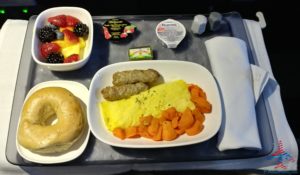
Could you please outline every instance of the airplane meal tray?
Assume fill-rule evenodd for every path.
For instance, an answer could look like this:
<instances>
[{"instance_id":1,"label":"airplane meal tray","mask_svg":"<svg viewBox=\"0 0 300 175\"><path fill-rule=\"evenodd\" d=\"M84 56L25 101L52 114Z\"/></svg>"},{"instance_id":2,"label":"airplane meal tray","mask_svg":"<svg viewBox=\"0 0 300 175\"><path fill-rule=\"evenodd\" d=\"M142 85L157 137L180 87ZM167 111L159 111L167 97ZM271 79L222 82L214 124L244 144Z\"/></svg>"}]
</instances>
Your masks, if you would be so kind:
<instances>
[{"instance_id":1,"label":"airplane meal tray","mask_svg":"<svg viewBox=\"0 0 300 175\"><path fill-rule=\"evenodd\" d=\"M90 59L86 65L78 70L67 72L60 72L50 71L37 65L33 60L31 56L31 43L33 27L36 16L32 16L29 21L23 48L16 85L7 142L6 153L7 160L12 164L26 166L43 166L43 165L30 162L22 158L18 153L16 149L16 133L18 120L24 99L30 88L39 83L50 80L70 80L82 83L87 87L89 87L93 75L101 68L109 64L120 62L128 61L128 49L133 47L150 46L154 52L154 60L182 60L194 62L200 64L210 70L210 65L208 56L205 48L204 41L215 36L231 36L239 38L245 41L248 45L250 63L254 64L253 58L249 44L249 40L240 14L236 12L232 12L223 14L224 18L221 29L217 32L211 32L207 29L205 34L198 36L194 35L190 30L194 15L134 16L119 16L137 26L137 31L130 40L117 43L105 40L102 29L102 25L106 20L117 16L97 16L93 17L94 23L94 32L93 47ZM270 117L264 101L262 97L256 106L257 119L259 132L262 145L262 150L252 150L240 149L220 152L217 148L217 135L207 141L193 145L168 148L144 149L118 148L108 145L98 140L91 134L88 144L82 155L72 161L59 164L57 166L97 165L108 164L112 165L127 164L144 165L154 163L162 163L165 165L176 162L195 163L200 163L207 164L211 161L217 161L258 158L266 156L272 152L275 145L274 141L275 139L272 133ZM187 33L185 38L176 49L169 49L165 47L157 37L155 33L155 27L159 22L169 18L175 19L179 21L186 27Z\"/></svg>"}]
</instances>

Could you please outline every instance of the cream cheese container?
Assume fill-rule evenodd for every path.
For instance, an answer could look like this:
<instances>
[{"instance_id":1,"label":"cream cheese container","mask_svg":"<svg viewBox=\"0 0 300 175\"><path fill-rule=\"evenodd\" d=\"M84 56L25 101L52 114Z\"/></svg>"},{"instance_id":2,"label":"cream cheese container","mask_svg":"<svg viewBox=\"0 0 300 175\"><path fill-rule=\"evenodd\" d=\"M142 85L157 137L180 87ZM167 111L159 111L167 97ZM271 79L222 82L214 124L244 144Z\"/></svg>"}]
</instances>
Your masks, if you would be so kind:
<instances>
[{"instance_id":1,"label":"cream cheese container","mask_svg":"<svg viewBox=\"0 0 300 175\"><path fill-rule=\"evenodd\" d=\"M166 44L167 48L176 48L179 44L184 38L186 34L186 30L184 26L179 22L175 20L171 19L166 19L168 20L161 21L156 27L156 34L159 39L165 44Z\"/></svg>"}]
</instances>

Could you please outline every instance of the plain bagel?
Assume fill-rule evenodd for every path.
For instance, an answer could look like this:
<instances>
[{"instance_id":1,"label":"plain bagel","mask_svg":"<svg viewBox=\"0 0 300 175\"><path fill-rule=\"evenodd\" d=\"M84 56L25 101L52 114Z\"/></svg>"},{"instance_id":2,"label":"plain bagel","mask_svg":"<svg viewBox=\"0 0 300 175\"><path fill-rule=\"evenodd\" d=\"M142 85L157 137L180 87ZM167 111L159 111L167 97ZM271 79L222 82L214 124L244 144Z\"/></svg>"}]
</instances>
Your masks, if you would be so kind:
<instances>
[{"instance_id":1,"label":"plain bagel","mask_svg":"<svg viewBox=\"0 0 300 175\"><path fill-rule=\"evenodd\" d=\"M79 100L68 90L60 87L47 87L36 91L27 99L23 107L17 135L19 144L28 149L34 152L43 153L50 153L61 152L69 149L82 133L85 123L84 114ZM56 123L51 124L51 120L55 119L56 117L57 119Z\"/></svg>"}]
</instances>

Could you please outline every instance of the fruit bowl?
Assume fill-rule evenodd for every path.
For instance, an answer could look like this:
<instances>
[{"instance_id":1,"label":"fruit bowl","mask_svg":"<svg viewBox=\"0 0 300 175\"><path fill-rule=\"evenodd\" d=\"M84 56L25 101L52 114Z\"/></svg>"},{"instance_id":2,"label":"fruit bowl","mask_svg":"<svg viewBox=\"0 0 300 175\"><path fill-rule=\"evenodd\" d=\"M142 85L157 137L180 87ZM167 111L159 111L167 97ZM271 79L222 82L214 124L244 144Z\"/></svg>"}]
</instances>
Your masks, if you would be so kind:
<instances>
[{"instance_id":1,"label":"fruit bowl","mask_svg":"<svg viewBox=\"0 0 300 175\"><path fill-rule=\"evenodd\" d=\"M36 63L50 70L55 71L69 71L78 69L85 65L89 60L93 44L93 23L92 18L89 12L83 8L75 7L55 7L46 10L40 13L37 18L34 24L32 42L32 47L31 51L33 59ZM80 30L78 31L82 32L82 27L76 30L75 28L78 23L85 25L88 31L85 36L78 36L78 32L76 33L74 32ZM41 31L42 28L46 28L49 26L55 28L55 39L49 40L49 35L51 39L51 33L45 30ZM64 20L60 20L62 15ZM76 54L71 54L74 50ZM80 55L77 51L80 49ZM61 38L59 38L59 34Z\"/></svg>"}]
</instances>

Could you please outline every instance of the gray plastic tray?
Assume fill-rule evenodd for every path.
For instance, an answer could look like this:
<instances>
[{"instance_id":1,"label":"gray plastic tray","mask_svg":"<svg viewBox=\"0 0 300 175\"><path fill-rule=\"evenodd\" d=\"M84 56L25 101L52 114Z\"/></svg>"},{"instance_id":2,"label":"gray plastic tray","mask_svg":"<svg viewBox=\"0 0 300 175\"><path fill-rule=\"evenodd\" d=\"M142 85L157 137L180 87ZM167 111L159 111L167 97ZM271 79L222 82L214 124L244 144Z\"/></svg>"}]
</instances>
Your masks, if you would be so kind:
<instances>
[{"instance_id":1,"label":"gray plastic tray","mask_svg":"<svg viewBox=\"0 0 300 175\"><path fill-rule=\"evenodd\" d=\"M16 146L16 134L17 124L23 101L30 88L39 83L50 80L59 80L59 79L76 81L81 83L88 87L93 76L100 68L109 64L124 61L128 61L128 49L133 47L146 46L151 46L154 51L154 59L161 60L184 60L194 62L202 65L210 70L210 64L205 48L204 41L215 36L233 36L242 39L249 45L249 43L240 13L232 12L224 15L224 19L221 30L215 33L207 32L199 37L192 34L190 30L192 20L194 15L146 16L120 16L125 19L136 25L138 30L129 41L124 42L114 43L105 40L102 31L102 25L106 19L112 18L116 16L93 17L94 23L94 43L90 60L84 67L78 70L69 72L54 72L43 68L34 63L31 57L31 42L33 26L36 16L31 17L29 21L22 55L19 69L14 98L7 142L6 153L7 160L11 163L16 165L31 166L41 166L25 160L17 153ZM257 158L261 158L271 153L274 147L274 135L272 132L265 102L261 98L256 107L258 126L263 149L259 151L241 149L221 152L217 149L216 144L217 136L205 142L193 145L171 148L149 149L132 149L115 147L105 144L91 136L86 149L82 155L76 159L72 161L60 164L57 166L96 165L119 165L123 164L142 165L157 163L163 163L167 171L169 165L176 162L191 163L191 165L196 162L205 165L212 161L233 160ZM187 28L187 35L181 44L175 49L166 49L155 35L155 28L158 23L166 18L172 18L180 21ZM250 47L249 49L249 62L254 63ZM185 169L188 168L187 163Z\"/></svg>"}]
</instances>

